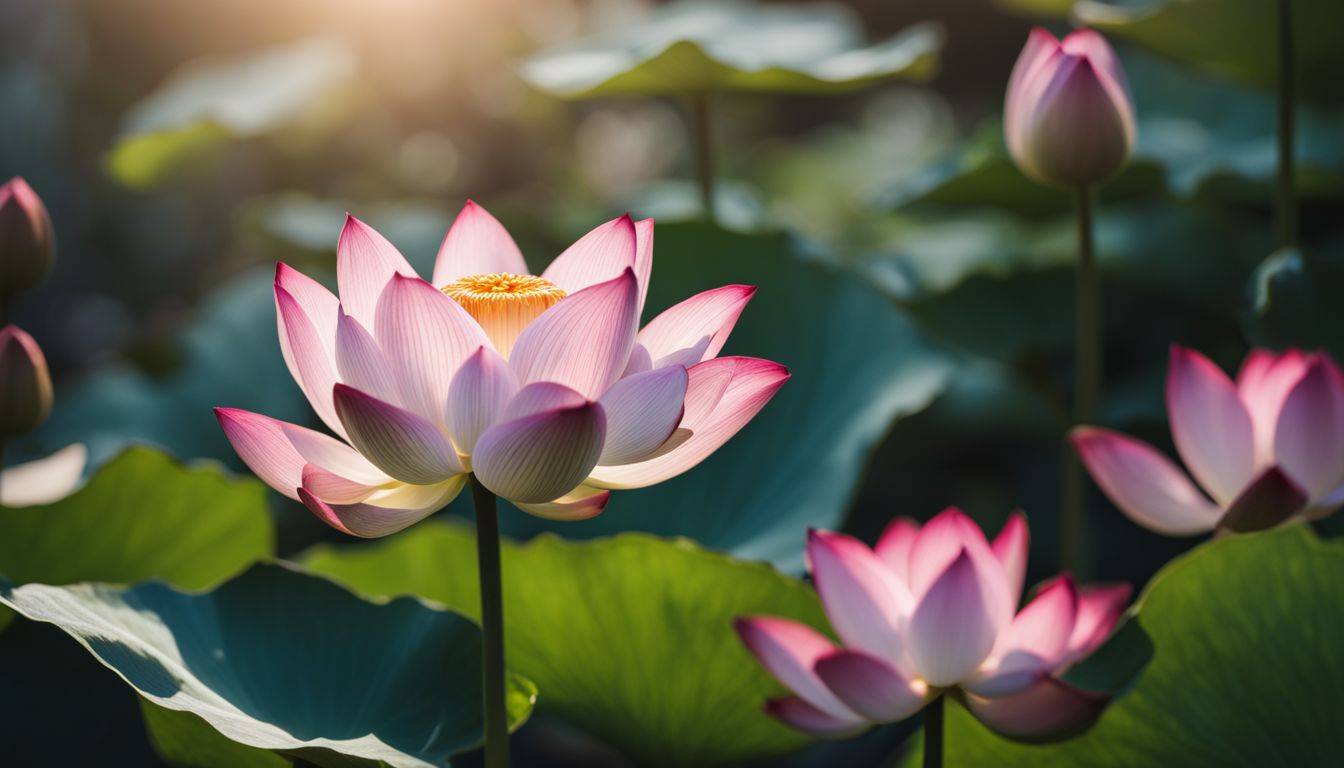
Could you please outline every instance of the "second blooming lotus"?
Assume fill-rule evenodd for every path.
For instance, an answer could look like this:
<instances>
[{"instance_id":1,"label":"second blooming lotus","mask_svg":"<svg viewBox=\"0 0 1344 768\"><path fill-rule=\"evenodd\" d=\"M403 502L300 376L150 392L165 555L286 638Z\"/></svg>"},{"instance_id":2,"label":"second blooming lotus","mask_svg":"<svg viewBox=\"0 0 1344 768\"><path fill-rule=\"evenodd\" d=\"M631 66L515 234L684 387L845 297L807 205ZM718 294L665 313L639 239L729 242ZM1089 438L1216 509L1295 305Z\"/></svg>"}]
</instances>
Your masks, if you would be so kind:
<instances>
[{"instance_id":1,"label":"second blooming lotus","mask_svg":"<svg viewBox=\"0 0 1344 768\"><path fill-rule=\"evenodd\" d=\"M458 216L439 249L432 283L420 279L397 249L369 226L349 217L337 246L338 295L283 263L277 266L275 290L280 346L288 367L320 418L342 439L238 409L217 408L218 419L241 459L263 480L345 533L366 537L393 534L451 502L472 472L487 489L533 514L554 519L583 519L601 513L613 489L645 487L684 472L704 459L750 421L789 377L783 366L763 359L717 356L754 289L734 284L692 296L638 328L652 269L653 222L621 217L596 228L556 258L540 276L530 275L521 253L502 225L481 207L469 202Z\"/></svg>"},{"instance_id":2,"label":"second blooming lotus","mask_svg":"<svg viewBox=\"0 0 1344 768\"><path fill-rule=\"evenodd\" d=\"M1077 586L1067 573L1041 586L1028 604L1018 612L1027 567L1028 531L1024 516L1014 515L991 544L972 519L951 507L922 526L898 517L873 549L842 533L812 532L807 548L809 567L826 614L845 647L839 648L812 627L778 617L746 617L736 623L740 637L766 668L795 694L767 702L767 712L795 728L823 736L847 735L874 723L898 721L914 714L946 691L958 695L972 714L995 731L1016 738L1038 740L1065 737L1089 726L1109 702L1109 696L1080 689L1059 678L1062 672L1100 646L1113 629L1129 600L1129 585Z\"/></svg>"},{"instance_id":3,"label":"second blooming lotus","mask_svg":"<svg viewBox=\"0 0 1344 768\"><path fill-rule=\"evenodd\" d=\"M1107 429L1080 426L1071 437L1085 465L1105 494L1135 522L1161 533L1184 536L1223 528L1243 532L1272 526L1296 515L1315 520L1344 505L1344 375L1329 355L1292 349L1281 353L1257 349L1247 357L1234 381L1198 351L1172 346L1166 386L1166 404L1174 443L1187 468L1209 496L1205 496L1179 467L1150 444Z\"/></svg>"}]
</instances>

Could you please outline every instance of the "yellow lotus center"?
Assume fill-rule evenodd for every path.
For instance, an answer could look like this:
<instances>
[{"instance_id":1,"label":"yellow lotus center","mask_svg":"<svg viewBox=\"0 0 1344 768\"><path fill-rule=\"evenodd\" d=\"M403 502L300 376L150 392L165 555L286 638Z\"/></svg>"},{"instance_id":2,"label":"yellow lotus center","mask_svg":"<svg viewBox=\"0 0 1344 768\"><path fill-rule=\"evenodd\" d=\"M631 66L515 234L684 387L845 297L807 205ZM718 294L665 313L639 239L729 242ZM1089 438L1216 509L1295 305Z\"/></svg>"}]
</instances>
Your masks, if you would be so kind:
<instances>
[{"instance_id":1,"label":"yellow lotus center","mask_svg":"<svg viewBox=\"0 0 1344 768\"><path fill-rule=\"evenodd\" d=\"M505 273L496 273L468 276L446 285L441 290L454 300L476 319L501 355L507 357L518 335L538 316L565 297L567 293L542 277Z\"/></svg>"}]
</instances>

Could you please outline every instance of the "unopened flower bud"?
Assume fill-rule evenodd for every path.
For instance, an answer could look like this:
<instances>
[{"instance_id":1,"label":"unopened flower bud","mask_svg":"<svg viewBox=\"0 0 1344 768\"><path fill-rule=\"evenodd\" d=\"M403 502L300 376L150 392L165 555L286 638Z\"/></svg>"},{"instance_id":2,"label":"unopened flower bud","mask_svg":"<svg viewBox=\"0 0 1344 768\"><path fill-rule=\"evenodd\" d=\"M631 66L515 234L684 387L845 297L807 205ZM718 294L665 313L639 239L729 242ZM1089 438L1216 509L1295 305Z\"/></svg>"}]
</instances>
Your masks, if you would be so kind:
<instances>
[{"instance_id":1,"label":"unopened flower bud","mask_svg":"<svg viewBox=\"0 0 1344 768\"><path fill-rule=\"evenodd\" d=\"M38 427L48 417L53 401L52 385L44 355L36 342L29 334L15 326L9 325L0 330L0 439L7 439L28 433Z\"/></svg>"},{"instance_id":2,"label":"unopened flower bud","mask_svg":"<svg viewBox=\"0 0 1344 768\"><path fill-rule=\"evenodd\" d=\"M0 300L7 304L15 297L39 284L51 267L54 260L54 236L51 222L46 209L40 198L21 177L15 177L0 187Z\"/></svg>"}]
</instances>

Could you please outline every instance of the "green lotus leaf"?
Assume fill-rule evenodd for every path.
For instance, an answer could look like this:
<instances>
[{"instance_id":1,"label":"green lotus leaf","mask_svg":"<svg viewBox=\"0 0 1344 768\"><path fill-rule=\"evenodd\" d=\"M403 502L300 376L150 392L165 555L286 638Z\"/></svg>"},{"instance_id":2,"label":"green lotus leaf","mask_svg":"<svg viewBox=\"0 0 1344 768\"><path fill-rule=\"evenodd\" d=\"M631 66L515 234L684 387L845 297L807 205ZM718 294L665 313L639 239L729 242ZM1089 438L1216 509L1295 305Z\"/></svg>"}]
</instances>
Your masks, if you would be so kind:
<instances>
[{"instance_id":1,"label":"green lotus leaf","mask_svg":"<svg viewBox=\"0 0 1344 768\"><path fill-rule=\"evenodd\" d=\"M155 578L186 588L204 588L225 579L275 551L273 525L267 509L267 489L254 479L233 479L216 466L187 467L154 449L138 447L126 450L99 469L82 489L54 503L20 508L0 508L0 575L17 584L32 582L57 585L83 581L130 583ZM0 624L7 620L10 612L0 608Z\"/></svg>"},{"instance_id":2,"label":"green lotus leaf","mask_svg":"<svg viewBox=\"0 0 1344 768\"><path fill-rule=\"evenodd\" d=\"M947 386L952 364L947 355L925 341L906 317L857 275L804 256L798 243L782 234L737 235L709 225L684 223L657 227L654 266L646 318L698 292L735 282L759 286L722 353L760 357L784 363L793 376L760 414L722 448L687 473L646 489L615 492L604 514L587 521L555 523L521 513L505 515L503 525L512 536L524 537L547 529L570 538L586 538L630 530L685 537L745 559L768 560L785 569L798 572L802 566L802 529L839 526L871 452L900 418L922 409Z\"/></svg>"},{"instance_id":3,"label":"green lotus leaf","mask_svg":"<svg viewBox=\"0 0 1344 768\"><path fill-rule=\"evenodd\" d=\"M1165 566L1152 580L1139 600L1136 620L1151 639L1155 654L1130 693L1115 702L1092 730L1074 740L1047 746L1026 746L995 737L959 707L949 707L945 738L945 765L1049 768L1084 765L1097 768L1157 765L1178 768L1215 765L1236 768L1333 764L1344 747L1344 737L1334 716L1344 705L1344 661L1333 651L1344 643L1344 593L1336 587L1344 577L1344 542L1321 540L1305 526L1295 525L1256 535L1226 537L1205 544ZM916 743L904 765L918 766L920 751Z\"/></svg>"},{"instance_id":4,"label":"green lotus leaf","mask_svg":"<svg viewBox=\"0 0 1344 768\"><path fill-rule=\"evenodd\" d=\"M942 30L931 24L914 25L881 44L864 46L861 23L853 13L840 5L758 5L752 2L680 2L663 7L639 22L623 25L619 30L537 55L524 64L523 75L532 85L559 97L573 99L613 96L696 95L725 91L827 94L852 90L896 78L923 80L933 75L942 43Z\"/></svg>"},{"instance_id":5,"label":"green lotus leaf","mask_svg":"<svg viewBox=\"0 0 1344 768\"><path fill-rule=\"evenodd\" d=\"M1277 28L1276 3L1263 0L1132 0L1100 2L1085 0L1072 6L1077 21L1119 38L1131 40L1162 55L1218 75L1257 86L1273 86L1277 71ZM1344 27L1344 5L1334 0L1293 0L1293 32L1300 92L1313 100L1333 105L1342 103L1338 75L1344 65L1344 53L1337 44L1338 30Z\"/></svg>"},{"instance_id":6,"label":"green lotus leaf","mask_svg":"<svg viewBox=\"0 0 1344 768\"><path fill-rule=\"evenodd\" d=\"M1286 247L1274 251L1258 266L1249 281L1249 302L1247 322L1251 336L1257 344L1273 347L1298 346L1309 348L1325 347L1338 357L1344 354L1344 327L1340 321L1338 296L1344 288L1344 262L1340 257L1344 244L1337 243L1319 252Z\"/></svg>"},{"instance_id":7,"label":"green lotus leaf","mask_svg":"<svg viewBox=\"0 0 1344 768\"><path fill-rule=\"evenodd\" d=\"M665 540L642 534L627 535L575 543L547 535L521 545L505 540L502 558L508 667L536 681L542 692L539 708L591 733L643 765L717 765L764 757L801 747L808 739L766 717L760 709L765 699L782 691L740 645L731 623L737 615L760 613L789 616L821 628L826 626L814 591L762 564L745 563L701 549L687 540ZM420 595L472 616L478 612L474 532L464 525L427 523L373 545L322 545L300 558L308 567L375 596Z\"/></svg>"},{"instance_id":8,"label":"green lotus leaf","mask_svg":"<svg viewBox=\"0 0 1344 768\"><path fill-rule=\"evenodd\" d=\"M220 158L220 150L232 141L257 138L320 116L338 89L350 81L355 69L354 55L339 43L326 39L307 39L250 52L233 58L189 63L173 74L165 83L133 107L124 120L123 130L106 158L107 171L118 181L135 189L148 189L209 166Z\"/></svg>"},{"instance_id":9,"label":"green lotus leaf","mask_svg":"<svg viewBox=\"0 0 1344 768\"><path fill-rule=\"evenodd\" d=\"M181 743L201 724L172 713L191 713L228 739L248 747L280 751L320 765L350 765L350 757L405 768L441 766L449 756L476 746L481 740L480 630L466 618L405 598L379 604L366 601L327 581L278 564L259 564L208 593L184 593L156 581L125 587L91 583L62 586L0 582L0 600L26 617L59 626L154 705L170 712L149 715L154 739L170 757L189 748ZM526 680L513 679L510 718L515 728L528 717L536 691ZM220 744L193 743L199 757ZM224 753L256 762L245 749Z\"/></svg>"}]
</instances>

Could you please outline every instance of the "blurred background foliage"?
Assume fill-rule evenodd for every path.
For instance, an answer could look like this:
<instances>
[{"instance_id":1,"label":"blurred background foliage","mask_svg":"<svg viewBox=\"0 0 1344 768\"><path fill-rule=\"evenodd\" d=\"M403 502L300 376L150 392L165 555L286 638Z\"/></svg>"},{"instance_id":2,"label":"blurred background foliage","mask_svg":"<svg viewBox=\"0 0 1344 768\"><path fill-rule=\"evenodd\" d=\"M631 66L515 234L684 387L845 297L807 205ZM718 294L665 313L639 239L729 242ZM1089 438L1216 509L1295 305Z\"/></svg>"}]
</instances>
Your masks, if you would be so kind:
<instances>
[{"instance_id":1,"label":"blurred background foliage","mask_svg":"<svg viewBox=\"0 0 1344 768\"><path fill-rule=\"evenodd\" d=\"M1300 0L1297 18L1303 71L1298 154L1303 249L1276 253L1270 213L1274 164L1270 4L1256 0L867 0L780 10L767 23L736 6L650 22L651 4L632 0L215 0L8 0L0 6L0 175L24 175L45 200L56 225L59 254L55 275L15 316L42 343L57 379L56 410L47 426L13 448L18 457L40 456L77 440L90 445L92 464L155 461L123 448L136 442L241 469L209 412L212 405L233 405L304 423L313 419L278 355L270 283L275 260L330 278L341 217L350 210L383 232L423 271L465 197L477 199L506 224L536 268L593 225L626 210L659 219L651 310L724 281L761 285L727 351L780 359L796 376L758 420L702 467L660 488L617 495L604 517L561 527L511 513L505 527L521 539L546 529L574 539L631 530L691 538L701 546L798 574L806 525L842 528L870 541L893 514L924 518L957 503L993 531L1015 507L1031 515L1033 581L1056 571L1058 480L1071 374L1073 226L1068 196L1030 184L1006 159L998 116L1008 72L1032 22L1066 30L1069 13L1113 35L1129 73L1141 126L1134 163L1102 193L1097 225L1107 333L1103 422L1170 448L1161 391L1169 343L1192 345L1231 368L1252 342L1344 348L1337 287L1344 287L1344 51L1332 39L1344 23L1338 0ZM0 677L0 733L18 764L48 764L52 728L85 723L61 760L91 765L154 763L133 693L50 625L17 621L0 636L0 655L33 660ZM599 723L617 715L576 702L563 686L548 711L545 673L521 670L542 685L537 714L517 736L521 759L576 765L623 764ZM1087 577L1140 583L1193 543L1149 535L1094 496L1085 539ZM289 555L337 537L301 508L271 494L275 536L236 546ZM784 765L881 764L900 745L909 725L782 758ZM714 224L705 222L696 180L695 98L708 98L717 173ZM128 552L46 575L46 580L173 578L171 567L127 568ZM812 615L787 592L724 597L725 604ZM763 758L799 744L762 737L762 749L731 752L732 759ZM182 495L143 512L179 520ZM712 556L667 550L643 564ZM195 588L242 566L174 582ZM74 496L61 514L88 515Z\"/></svg>"}]
</instances>

